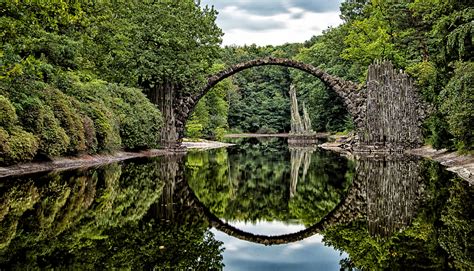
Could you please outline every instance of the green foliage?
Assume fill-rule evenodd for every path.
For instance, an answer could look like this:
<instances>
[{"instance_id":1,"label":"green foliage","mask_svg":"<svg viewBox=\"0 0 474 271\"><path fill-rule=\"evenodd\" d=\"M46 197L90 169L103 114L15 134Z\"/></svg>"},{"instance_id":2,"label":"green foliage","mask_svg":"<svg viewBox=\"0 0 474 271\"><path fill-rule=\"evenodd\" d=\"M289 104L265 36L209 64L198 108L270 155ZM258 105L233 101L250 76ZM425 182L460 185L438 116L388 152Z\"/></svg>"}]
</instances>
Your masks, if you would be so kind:
<instances>
[{"instance_id":1,"label":"green foliage","mask_svg":"<svg viewBox=\"0 0 474 271\"><path fill-rule=\"evenodd\" d=\"M38 149L39 144L37 138L32 134L22 129L18 124L18 119L15 108L7 97L0 95L0 149L0 165L5 165L32 160Z\"/></svg>"},{"instance_id":2,"label":"green foliage","mask_svg":"<svg viewBox=\"0 0 474 271\"><path fill-rule=\"evenodd\" d=\"M5 97L1 95L0 96L0 127L10 128L13 124L14 125L17 120L17 116L15 110L15 109L9 100Z\"/></svg>"},{"instance_id":3,"label":"green foliage","mask_svg":"<svg viewBox=\"0 0 474 271\"><path fill-rule=\"evenodd\" d=\"M299 71L291 72L293 81L301 96L301 101L307 105L313 128L316 131L343 131L352 128L347 119L351 119L341 99L333 92L312 76L306 74ZM366 68L362 64L347 60L341 57L344 47L340 46L344 41L348 34L349 29L346 27L330 28L321 36L314 38L311 47L301 49L295 58L300 61L311 64L327 72L348 80L357 81L362 76Z\"/></svg>"},{"instance_id":4,"label":"green foliage","mask_svg":"<svg viewBox=\"0 0 474 271\"><path fill-rule=\"evenodd\" d=\"M191 120L192 121L188 121L186 125L186 136L192 139L197 139L202 137L203 135L202 131L203 131L204 128L202 124L194 122Z\"/></svg>"},{"instance_id":5,"label":"green foliage","mask_svg":"<svg viewBox=\"0 0 474 271\"><path fill-rule=\"evenodd\" d=\"M43 113L44 114L37 117L41 118L42 124L41 131L39 131L40 139L40 145L39 152L48 156L58 156L67 152L67 149L70 144L70 139L67 135L65 131L60 125L59 121L54 117L51 110L48 110ZM24 111L28 112L27 109Z\"/></svg>"},{"instance_id":6,"label":"green foliage","mask_svg":"<svg viewBox=\"0 0 474 271\"><path fill-rule=\"evenodd\" d=\"M6 131L0 127L0 153L2 154L0 158L0 165L5 165L27 161L29 161L33 159L38 149L38 141L34 135L30 133L25 131L18 127L13 127L10 131Z\"/></svg>"},{"instance_id":7,"label":"green foliage","mask_svg":"<svg viewBox=\"0 0 474 271\"><path fill-rule=\"evenodd\" d=\"M72 102L72 99L57 89L45 87L47 88L40 90L42 97L46 104L48 106L52 109L55 117L59 122L61 126L69 137L69 145L67 149L67 153L79 153L86 150L83 124L82 123L82 119L78 111L74 106Z\"/></svg>"},{"instance_id":8,"label":"green foliage","mask_svg":"<svg viewBox=\"0 0 474 271\"><path fill-rule=\"evenodd\" d=\"M217 241L207 229L207 224L193 212L187 212L187 206L181 203L174 205L177 211L173 217L178 220L170 223L160 219L166 216L163 209L154 209L164 203L159 200L167 197L162 193L165 180L163 173L169 169L168 164L174 162L157 159L151 159L118 164L112 164L102 167L36 176L36 182L29 177L17 177L1 186L0 200L4 205L0 219L0 265L15 269L39 269L43 268L68 269L159 269L180 270L193 266L200 270L214 270L222 268L221 242ZM186 212L192 216L186 218ZM147 213L155 214L150 217Z\"/></svg>"},{"instance_id":9,"label":"green foliage","mask_svg":"<svg viewBox=\"0 0 474 271\"><path fill-rule=\"evenodd\" d=\"M236 86L236 90L228 95L229 110L228 117L229 125L231 129L237 129L247 132L257 132L263 128L273 131L283 132L289 131L290 123L290 106L288 93L290 84L289 72L287 68L275 67L257 67L252 69L241 71L233 77L233 81ZM229 65L254 59L268 56L279 57L288 57L297 50L298 45L258 47L254 45L241 47L226 47L223 53L223 60Z\"/></svg>"},{"instance_id":10,"label":"green foliage","mask_svg":"<svg viewBox=\"0 0 474 271\"><path fill-rule=\"evenodd\" d=\"M174 1L170 0L161 0L157 1L143 1L139 2L121 1L117 3L101 3L96 6L88 6L88 10L92 15L94 22L93 26L87 33L85 50L90 54L86 57L101 78L109 81L124 83L135 88L139 85L147 89L152 89L156 86L169 82L188 88L199 81L203 81L207 72L212 65L212 61L218 57L222 33L215 23L217 12L211 8L202 8L191 0Z\"/></svg>"},{"instance_id":11,"label":"green foliage","mask_svg":"<svg viewBox=\"0 0 474 271\"><path fill-rule=\"evenodd\" d=\"M465 151L474 149L474 134L473 130L474 124L474 90L472 86L474 85L474 62L460 62L457 66L454 72L454 75L448 83L440 95L441 101L441 110L446 116L449 127L449 131L454 135L454 139L457 149Z\"/></svg>"},{"instance_id":12,"label":"green foliage","mask_svg":"<svg viewBox=\"0 0 474 271\"><path fill-rule=\"evenodd\" d=\"M119 148L121 144L121 139L119 133L119 127L117 121L114 116L111 110L101 103L97 102L92 102L85 106L83 104L83 109L86 113L94 122L94 127L98 144L99 151L113 151Z\"/></svg>"},{"instance_id":13,"label":"green foliage","mask_svg":"<svg viewBox=\"0 0 474 271\"><path fill-rule=\"evenodd\" d=\"M163 124L161 114L136 87L153 88L169 81L181 90L186 91L203 81L213 62L218 56L221 31L215 24L216 12L213 8L203 8L189 0L175 1L162 0L150 2L108 1L95 3L43 2L22 3L13 1L2 3L0 24L3 30L1 34L2 40L0 51L0 75L2 79L0 94L7 98L16 109L20 127L36 136L40 143L38 152L47 156L72 155L84 152L111 151L121 148L131 150L159 147L160 129ZM217 114L213 113L205 132L209 136L220 136L222 128L227 129L226 113L228 106L223 95L216 89L217 96L209 99L211 108L217 108ZM3 113L1 117L14 115Z\"/></svg>"}]
</instances>

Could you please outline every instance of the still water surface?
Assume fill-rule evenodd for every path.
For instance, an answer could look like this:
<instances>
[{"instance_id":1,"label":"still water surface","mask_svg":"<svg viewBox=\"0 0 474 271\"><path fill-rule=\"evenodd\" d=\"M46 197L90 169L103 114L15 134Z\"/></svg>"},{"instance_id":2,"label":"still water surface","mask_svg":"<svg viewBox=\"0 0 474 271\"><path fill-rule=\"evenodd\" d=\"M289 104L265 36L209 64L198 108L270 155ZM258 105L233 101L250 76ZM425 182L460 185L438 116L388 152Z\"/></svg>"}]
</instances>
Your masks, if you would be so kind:
<instances>
[{"instance_id":1,"label":"still water surface","mask_svg":"<svg viewBox=\"0 0 474 271\"><path fill-rule=\"evenodd\" d=\"M174 156L132 160L93 168L0 179L0 269L40 269L49 268L100 269L211 270L427 270L474 270L474 234L473 217L474 189L442 168L439 164L413 157L397 155L369 157L365 156L344 157L332 152L310 147L288 146L283 139L239 139L232 148L192 152L183 157Z\"/></svg>"}]
</instances>

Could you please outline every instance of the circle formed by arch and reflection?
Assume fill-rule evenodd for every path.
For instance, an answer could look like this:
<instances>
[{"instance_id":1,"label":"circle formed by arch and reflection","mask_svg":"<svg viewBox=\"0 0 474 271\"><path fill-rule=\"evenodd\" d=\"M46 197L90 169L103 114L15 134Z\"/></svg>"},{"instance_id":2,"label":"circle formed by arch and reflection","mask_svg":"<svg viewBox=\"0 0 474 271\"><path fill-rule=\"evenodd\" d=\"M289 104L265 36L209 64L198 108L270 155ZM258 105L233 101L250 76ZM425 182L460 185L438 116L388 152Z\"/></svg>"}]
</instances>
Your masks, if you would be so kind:
<instances>
[{"instance_id":1,"label":"circle formed by arch and reflection","mask_svg":"<svg viewBox=\"0 0 474 271\"><path fill-rule=\"evenodd\" d=\"M238 239L255 243L267 245L275 245L286 244L302 240L321 232L325 229L333 225L338 222L342 222L343 220L352 219L353 213L351 206L353 206L353 200L358 192L359 187L353 183L350 189L338 204L318 222L303 230L294 233L278 235L267 235L255 234L243 231L227 223L215 215L201 202L185 180L185 189L188 190L186 194L187 194L192 203L191 205L204 214L211 226L218 230Z\"/></svg>"}]
</instances>

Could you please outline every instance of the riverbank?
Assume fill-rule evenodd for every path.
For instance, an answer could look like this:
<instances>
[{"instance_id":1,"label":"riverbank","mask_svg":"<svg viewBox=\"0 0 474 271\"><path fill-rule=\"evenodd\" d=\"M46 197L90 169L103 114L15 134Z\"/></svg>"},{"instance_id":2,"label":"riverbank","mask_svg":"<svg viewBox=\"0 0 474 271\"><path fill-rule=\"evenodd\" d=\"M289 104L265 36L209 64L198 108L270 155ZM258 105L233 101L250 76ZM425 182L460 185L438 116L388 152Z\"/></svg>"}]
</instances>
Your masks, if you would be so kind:
<instances>
[{"instance_id":1,"label":"riverbank","mask_svg":"<svg viewBox=\"0 0 474 271\"><path fill-rule=\"evenodd\" d=\"M451 152L445 149L437 150L434 149L430 146L422 146L424 147L409 150L405 151L405 153L422 157L433 160L437 162L446 167L447 170L455 173L464 180L468 181L470 185L474 185L474 155L462 155L455 152ZM327 143L320 144L319 147L329 150L334 151L346 156L351 156L353 153L345 148L343 142L325 142Z\"/></svg>"},{"instance_id":2,"label":"riverbank","mask_svg":"<svg viewBox=\"0 0 474 271\"><path fill-rule=\"evenodd\" d=\"M83 155L71 157L62 157L52 158L51 161L35 161L26 163L22 163L10 166L0 167L0 178L4 178L10 176L16 176L50 171L55 170L66 170L78 168L97 166L122 161L135 158L148 157L152 157L182 154L186 153L187 149L192 150L206 150L231 146L236 144L233 144L206 140L194 141L196 142L187 141L183 141L182 146L186 148L174 150L155 149L133 152L120 151L112 154Z\"/></svg>"},{"instance_id":3,"label":"riverbank","mask_svg":"<svg viewBox=\"0 0 474 271\"><path fill-rule=\"evenodd\" d=\"M0 167L0 178L4 178L10 176L14 176L37 173L55 170L65 170L86 167L96 166L135 158L146 157L152 157L178 154L180 152L170 151L162 149L153 149L137 152L129 152L121 151L111 154L83 155L75 157L62 157L54 158L50 161L38 161L18 164L5 167Z\"/></svg>"}]
</instances>

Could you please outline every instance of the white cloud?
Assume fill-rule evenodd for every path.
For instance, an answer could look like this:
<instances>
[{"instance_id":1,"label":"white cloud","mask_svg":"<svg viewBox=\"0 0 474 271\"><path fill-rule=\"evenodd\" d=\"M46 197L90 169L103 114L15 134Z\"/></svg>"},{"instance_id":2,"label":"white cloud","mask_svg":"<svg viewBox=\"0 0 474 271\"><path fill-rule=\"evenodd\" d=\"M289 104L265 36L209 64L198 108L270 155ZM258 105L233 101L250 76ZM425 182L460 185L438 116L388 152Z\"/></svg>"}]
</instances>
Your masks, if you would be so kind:
<instances>
[{"instance_id":1,"label":"white cloud","mask_svg":"<svg viewBox=\"0 0 474 271\"><path fill-rule=\"evenodd\" d=\"M315 35L319 35L324 30L331 26L336 26L343 22L339 19L339 12L338 8L340 1L308 1L290 0L268 1L248 1L244 0L236 1L203 0L201 5L214 5L219 12L216 24L224 30L223 45L249 45L254 43L258 45L278 45L286 43L303 42Z\"/></svg>"}]
</instances>

